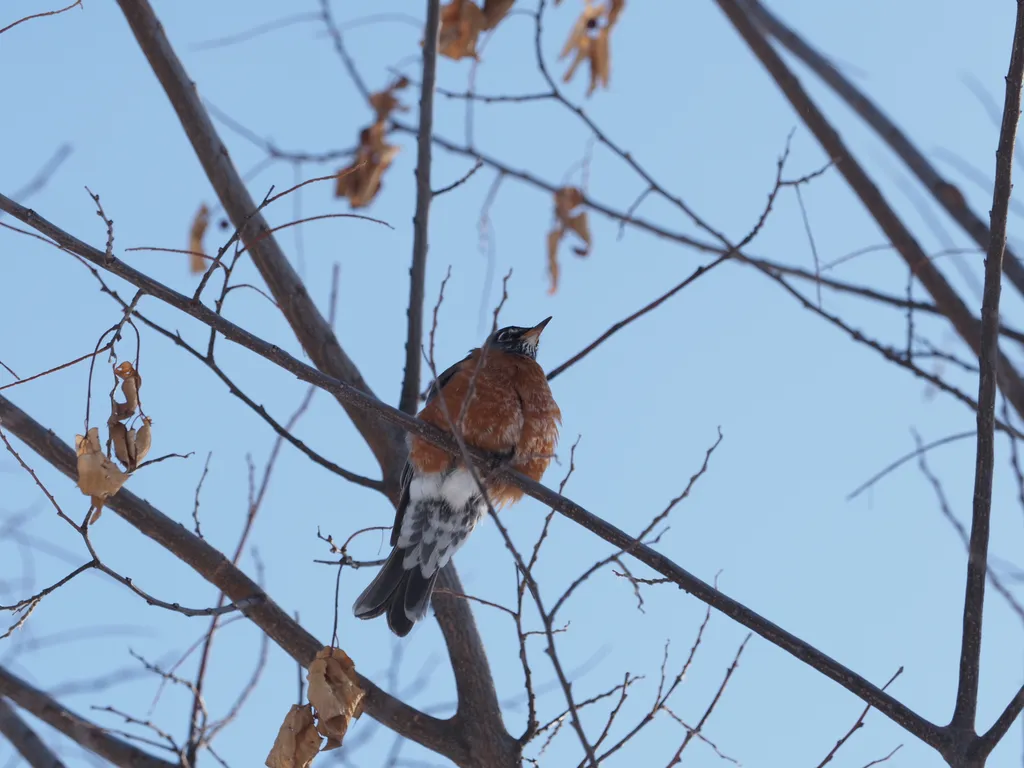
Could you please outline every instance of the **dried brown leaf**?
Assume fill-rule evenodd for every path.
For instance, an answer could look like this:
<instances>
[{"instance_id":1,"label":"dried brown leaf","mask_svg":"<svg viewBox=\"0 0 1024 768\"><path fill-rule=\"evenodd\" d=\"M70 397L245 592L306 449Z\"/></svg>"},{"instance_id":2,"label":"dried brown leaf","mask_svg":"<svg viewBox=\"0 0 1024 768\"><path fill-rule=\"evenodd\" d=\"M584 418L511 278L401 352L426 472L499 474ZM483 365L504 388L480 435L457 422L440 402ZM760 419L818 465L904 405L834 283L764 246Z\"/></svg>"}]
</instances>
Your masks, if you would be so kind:
<instances>
[{"instance_id":1,"label":"dried brown leaf","mask_svg":"<svg viewBox=\"0 0 1024 768\"><path fill-rule=\"evenodd\" d=\"M292 705L279 730L277 737L265 763L268 768L307 768L320 750L321 738L315 727L313 714L310 705Z\"/></svg>"},{"instance_id":2,"label":"dried brown leaf","mask_svg":"<svg viewBox=\"0 0 1024 768\"><path fill-rule=\"evenodd\" d=\"M125 402L119 402L111 398L111 417L107 423L112 424L117 421L123 421L134 415L139 406L139 391L141 387L141 376L130 362L126 361L114 368L115 375L122 380L121 389L125 397Z\"/></svg>"},{"instance_id":3,"label":"dried brown leaf","mask_svg":"<svg viewBox=\"0 0 1024 768\"><path fill-rule=\"evenodd\" d=\"M78 476L77 484L83 494L90 496L93 504L98 509L92 520L98 519L99 513L106 499L116 493L128 478L102 451L99 440L98 428L94 427L88 430L86 436L75 435Z\"/></svg>"},{"instance_id":4,"label":"dried brown leaf","mask_svg":"<svg viewBox=\"0 0 1024 768\"><path fill-rule=\"evenodd\" d=\"M590 96L594 92L599 84L607 89L610 77L609 27L601 29L591 41L590 50L590 81L586 96Z\"/></svg>"},{"instance_id":5,"label":"dried brown leaf","mask_svg":"<svg viewBox=\"0 0 1024 768\"><path fill-rule=\"evenodd\" d=\"M399 102L395 92L406 88L410 82L404 76L399 78L385 90L371 94L369 100L371 107L376 111L377 123L381 123L389 118L392 111L406 112L409 108Z\"/></svg>"},{"instance_id":6,"label":"dried brown leaf","mask_svg":"<svg viewBox=\"0 0 1024 768\"><path fill-rule=\"evenodd\" d=\"M550 295L556 293L558 286L560 273L560 269L558 261L558 247L565 230L561 228L557 228L549 232L547 236L548 271L551 279L551 283L548 292Z\"/></svg>"},{"instance_id":7,"label":"dried brown leaf","mask_svg":"<svg viewBox=\"0 0 1024 768\"><path fill-rule=\"evenodd\" d=\"M565 58L571 53L576 54L563 77L564 82L571 81L580 65L585 61L589 63L590 73L590 81L587 92L588 98L600 84L607 89L610 79L610 31L618 19L625 5L624 0L611 0L606 4L594 6L587 0L583 11L573 27L559 58Z\"/></svg>"},{"instance_id":8,"label":"dried brown leaf","mask_svg":"<svg viewBox=\"0 0 1024 768\"><path fill-rule=\"evenodd\" d=\"M152 440L152 420L143 416L143 426L137 430L133 428L129 430L123 423L115 421L109 423L110 438L114 448L115 455L122 463L129 474L135 471L148 453L150 449Z\"/></svg>"},{"instance_id":9,"label":"dried brown leaf","mask_svg":"<svg viewBox=\"0 0 1024 768\"><path fill-rule=\"evenodd\" d=\"M134 444L133 469L143 462L151 447L152 439L152 420L144 415L143 420L143 425L138 431L134 438Z\"/></svg>"},{"instance_id":10,"label":"dried brown leaf","mask_svg":"<svg viewBox=\"0 0 1024 768\"><path fill-rule=\"evenodd\" d=\"M130 469L130 463L128 443L129 433L125 425L119 421L112 421L109 425L109 435L114 449L115 457ZM134 441L134 434L132 437Z\"/></svg>"},{"instance_id":11,"label":"dried brown leaf","mask_svg":"<svg viewBox=\"0 0 1024 768\"><path fill-rule=\"evenodd\" d=\"M351 721L362 713L362 703L365 693L359 685L353 662L343 650L325 646L309 666L307 675L309 700L316 711L318 722L317 729L321 735L328 738L323 750L335 749L341 744Z\"/></svg>"},{"instance_id":12,"label":"dried brown leaf","mask_svg":"<svg viewBox=\"0 0 1024 768\"><path fill-rule=\"evenodd\" d=\"M565 58L571 52L589 43L589 32L603 14L604 6L593 6L588 0L583 11L571 30L568 39L559 55L559 59Z\"/></svg>"},{"instance_id":13,"label":"dried brown leaf","mask_svg":"<svg viewBox=\"0 0 1024 768\"><path fill-rule=\"evenodd\" d=\"M350 207L354 209L369 205L381 189L383 175L399 152L399 147L385 143L385 123L381 121L362 131L360 137L360 146L352 164L338 172L335 196L348 198Z\"/></svg>"},{"instance_id":14,"label":"dried brown leaf","mask_svg":"<svg viewBox=\"0 0 1024 768\"><path fill-rule=\"evenodd\" d=\"M502 19L506 16L516 0L484 0L483 10L484 22L483 30L489 30L495 28Z\"/></svg>"},{"instance_id":15,"label":"dried brown leaf","mask_svg":"<svg viewBox=\"0 0 1024 768\"><path fill-rule=\"evenodd\" d=\"M625 0L610 0L610 4L607 13L607 27L610 28L615 24L625 5Z\"/></svg>"},{"instance_id":16,"label":"dried brown leaf","mask_svg":"<svg viewBox=\"0 0 1024 768\"><path fill-rule=\"evenodd\" d=\"M589 37L585 37L581 43L576 48L576 55L563 77L563 82L567 83L571 81L577 69L581 63L590 60L590 55L591 41Z\"/></svg>"},{"instance_id":17,"label":"dried brown leaf","mask_svg":"<svg viewBox=\"0 0 1024 768\"><path fill-rule=\"evenodd\" d=\"M469 0L453 0L448 5L442 6L440 14L439 53L454 60L465 58L478 59L476 47L480 32L486 29L487 20L482 10L474 3Z\"/></svg>"},{"instance_id":18,"label":"dried brown leaf","mask_svg":"<svg viewBox=\"0 0 1024 768\"><path fill-rule=\"evenodd\" d=\"M207 265L203 244L203 239L209 224L209 208L204 202L199 208L194 218L190 228L188 243L188 247L190 259L190 270L193 274L205 272Z\"/></svg>"},{"instance_id":19,"label":"dried brown leaf","mask_svg":"<svg viewBox=\"0 0 1024 768\"><path fill-rule=\"evenodd\" d=\"M577 208L583 204L584 198L583 191L576 187L563 187L555 192L555 216L564 228L574 231L584 242L588 247L588 253L591 242L591 238L586 210L572 213Z\"/></svg>"},{"instance_id":20,"label":"dried brown leaf","mask_svg":"<svg viewBox=\"0 0 1024 768\"><path fill-rule=\"evenodd\" d=\"M562 187L556 191L554 196L556 227L548 233L547 242L548 269L551 279L549 294L555 293L558 287L560 271L557 255L559 244L567 231L573 231L583 242L584 246L574 246L573 252L582 257L590 254L591 240L587 212L583 210L573 212L583 204L584 198L583 191L576 187Z\"/></svg>"}]
</instances>

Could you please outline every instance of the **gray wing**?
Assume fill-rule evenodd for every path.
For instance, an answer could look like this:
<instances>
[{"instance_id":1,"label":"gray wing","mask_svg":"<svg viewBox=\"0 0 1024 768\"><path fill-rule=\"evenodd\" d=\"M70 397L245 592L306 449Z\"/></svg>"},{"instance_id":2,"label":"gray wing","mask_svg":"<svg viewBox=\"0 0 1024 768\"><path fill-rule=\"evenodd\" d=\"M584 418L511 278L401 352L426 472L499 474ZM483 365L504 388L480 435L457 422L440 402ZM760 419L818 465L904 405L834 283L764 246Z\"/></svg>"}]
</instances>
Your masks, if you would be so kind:
<instances>
[{"instance_id":1,"label":"gray wing","mask_svg":"<svg viewBox=\"0 0 1024 768\"><path fill-rule=\"evenodd\" d=\"M409 500L409 487L413 474L413 466L407 461L403 468L400 480L401 494L392 531L390 543L393 548L396 544ZM432 382L427 391L424 407L431 402L460 368L465 363L470 359L473 352L444 371Z\"/></svg>"}]
</instances>

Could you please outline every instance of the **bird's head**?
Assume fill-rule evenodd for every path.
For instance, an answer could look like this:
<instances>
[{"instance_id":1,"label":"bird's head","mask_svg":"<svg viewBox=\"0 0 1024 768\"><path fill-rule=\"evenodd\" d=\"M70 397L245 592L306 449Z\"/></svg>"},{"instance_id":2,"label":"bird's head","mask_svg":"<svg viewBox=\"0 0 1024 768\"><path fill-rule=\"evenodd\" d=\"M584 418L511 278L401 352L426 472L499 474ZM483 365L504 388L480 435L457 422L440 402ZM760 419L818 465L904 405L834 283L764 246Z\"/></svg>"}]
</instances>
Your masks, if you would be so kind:
<instances>
[{"instance_id":1,"label":"bird's head","mask_svg":"<svg viewBox=\"0 0 1024 768\"><path fill-rule=\"evenodd\" d=\"M552 318L549 317L532 327L526 327L510 326L499 329L492 334L487 341L487 346L507 353L522 355L531 359L536 359L537 350L539 345L539 338L545 327Z\"/></svg>"}]
</instances>

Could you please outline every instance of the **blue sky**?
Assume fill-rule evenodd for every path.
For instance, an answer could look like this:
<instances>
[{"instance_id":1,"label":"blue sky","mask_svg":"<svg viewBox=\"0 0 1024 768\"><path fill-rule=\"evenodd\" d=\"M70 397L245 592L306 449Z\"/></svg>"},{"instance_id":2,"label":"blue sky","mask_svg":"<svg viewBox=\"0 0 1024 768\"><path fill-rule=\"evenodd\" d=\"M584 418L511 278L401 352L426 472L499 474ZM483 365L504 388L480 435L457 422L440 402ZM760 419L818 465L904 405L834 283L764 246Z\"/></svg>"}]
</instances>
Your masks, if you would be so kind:
<instances>
[{"instance_id":1,"label":"blue sky","mask_svg":"<svg viewBox=\"0 0 1024 768\"><path fill-rule=\"evenodd\" d=\"M890 692L933 721L949 720L955 688L966 556L926 480L912 462L850 503L846 494L913 446L912 428L927 441L974 428L974 414L815 317L754 270L733 264L719 267L553 382L564 417L561 466L553 465L544 481L553 486L564 476L570 444L582 435L567 495L627 531L638 532L682 489L722 427L724 439L692 494L674 513L658 548L721 589L880 685L904 666ZM31 206L64 229L99 247L106 238L84 186L98 193L115 225L116 249L128 262L182 291L195 290L183 256L122 250L140 246L183 248L195 208L215 198L173 112L115 5L86 0L84 9L24 24L0 37L0 68L19 75L5 78L0 177L5 195L19 188L66 141L73 152ZM820 167L827 159L713 2L629 3L613 33L611 88L585 100L581 75L564 92L667 187L733 239L746 234L762 209L788 134L795 129L788 169L794 177ZM1003 1L775 2L771 6L865 89L987 217L992 192L962 172L963 162L991 178L998 128L967 82L1001 102L1015 9ZM200 50L198 44L282 17L281 3L157 2L156 10L203 99L284 149L319 151L349 147L370 117L318 23L297 24L234 46ZM514 268L503 320L527 325L553 314L539 357L549 369L692 272L705 256L593 215L594 251L580 260L563 248L561 289L548 296L543 240L552 220L550 195L506 178L491 209L495 276ZM275 436L205 369L150 332L142 335L143 402L154 419L154 453L195 451L188 461L166 461L132 478L131 489L187 524L206 454L213 453L200 507L205 536L225 551L233 550L246 510L247 454L262 468ZM118 718L88 709L109 704L141 716L149 710L158 681L139 674L128 650L169 664L205 631L206 622L153 609L112 581L90 573L45 600L15 641L0 646L0 661L45 688L114 674L116 686L66 693L63 702L113 728ZM399 134L400 153L369 213L394 229L350 219L323 220L282 232L281 243L326 311L332 265L341 265L337 336L380 398L395 403L401 383L414 191L415 144ZM390 524L392 511L382 496L347 484L284 447L242 566L251 574L261 562L268 593L326 643L332 631L334 580L317 528L343 539L359 527ZM704 733L744 766L816 766L864 707L853 695L755 636ZM670 639L670 670L682 664L704 614L704 605L671 587L649 587L641 614L628 584L605 570L572 598L560 647L582 699L638 674L619 727L636 722L654 696L664 645ZM0 358L23 377L85 353L117 318L116 307L72 257L5 231L0 236L4 283ZM432 208L426 297L431 306L449 265L453 269L436 338L439 365L456 360L481 340L480 303L492 308L500 293L479 245L478 219L495 173L486 167ZM476 146L510 166L558 184L585 153L588 134L577 118L554 103L476 105ZM32 515L20 533L49 546L26 559L13 538L0 543L0 602L52 582L86 557L75 534L60 525L29 478L1 457L4 513ZM896 157L811 75L797 66L801 79L928 251L974 245L924 197ZM92 534L105 561L160 598L196 606L213 605L214 589L110 513ZM216 743L230 765L260 765L295 694L295 664L275 647L245 714ZM815 245L823 262L885 240L837 173L829 172L802 191ZM979 723L986 728L1022 682L1021 623L991 589L986 614ZM475 87L486 95L544 91L534 63L532 17L520 13L505 20L485 51ZM370 88L385 87L394 68L416 72L420 30L393 15L347 32L346 42ZM693 668L676 696L674 710L687 721L699 720L747 630L714 614ZM403 642L399 691L429 670L409 702L442 714L451 711L453 683L436 623L428 620ZM82 424L87 370L80 366L9 392L18 404L70 443ZM332 399L319 393L296 431L312 447L351 470L375 475L374 459ZM514 602L514 568L494 526L487 522L456 558L469 593L510 606ZM348 608L369 575L342 576L340 642L364 673L386 688L395 642L382 622L356 622ZM304 385L244 350L221 343L219 361L252 397L284 421L304 395ZM475 607L510 729L518 734L525 720L515 634L507 615ZM536 574L550 600L610 547L559 517ZM223 714L260 656L257 630L236 621L217 639L207 705ZM891 765L938 766L941 758L875 712L833 762L856 768L904 743ZM1021 564L1022 513L1004 439L999 439L991 553L1002 561ZM750 252L810 268L812 255L795 195L786 193ZM928 455L957 518L970 521L974 443L962 439ZM588 188L595 199L623 211L645 187L621 160L598 145L593 152ZM905 336L905 314L826 292L824 307L874 337L900 347ZM288 326L262 297L238 290L227 304L230 319L298 354ZM880 250L836 267L836 277L902 295L907 273L896 254ZM665 765L685 733L665 717L608 764ZM323 182L267 211L272 223L348 209ZM276 163L250 180L253 197L337 170L338 165ZM545 8L542 46L551 71L580 3ZM546 511L530 498L503 515L517 543L532 544ZM151 716L179 738L186 732L188 695L171 688ZM73 517L85 512L85 497L26 450L25 455ZM465 103L437 96L436 131L465 144ZM542 720L563 706L539 642L534 649ZM206 339L198 323L146 298L139 309L198 343ZM259 148L217 122L237 167L246 174L264 157ZM700 235L677 209L649 198L638 213L670 229ZM433 186L448 185L473 166L466 158L435 152ZM541 760L544 765L576 764L579 746L566 728ZM968 356L946 325L918 317L915 325L938 346ZM392 740L378 731L349 764L382 765ZM1019 723L989 760L995 768L1021 764ZM442 60L440 86L465 91L470 64ZM948 256L938 263L976 311L981 301ZM422 19L423 3L381 3L373 12ZM0 24L40 10L36 2L10 0L0 11ZM1021 299L1006 287L1005 322L1024 326ZM690 765L720 764L705 744L686 750ZM364 18L366 7L335 2L339 22ZM977 382L947 365L941 374L971 393ZM981 256L967 253L961 267L981 278ZM411 745L402 758L441 762ZM375 558L379 542L367 536L360 554ZM586 722L599 733L606 708ZM247 263L239 279L259 281ZM286 12L317 11L310 1Z\"/></svg>"}]
</instances>

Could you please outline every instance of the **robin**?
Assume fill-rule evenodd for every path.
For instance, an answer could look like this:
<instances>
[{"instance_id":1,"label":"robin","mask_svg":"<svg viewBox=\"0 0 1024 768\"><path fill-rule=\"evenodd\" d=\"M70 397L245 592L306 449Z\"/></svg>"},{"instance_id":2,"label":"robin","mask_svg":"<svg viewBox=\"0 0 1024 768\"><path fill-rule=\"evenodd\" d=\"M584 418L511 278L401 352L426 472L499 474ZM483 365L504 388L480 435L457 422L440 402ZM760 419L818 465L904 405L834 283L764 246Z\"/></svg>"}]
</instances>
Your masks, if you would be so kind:
<instances>
[{"instance_id":1,"label":"robin","mask_svg":"<svg viewBox=\"0 0 1024 768\"><path fill-rule=\"evenodd\" d=\"M481 494L480 487L463 460L416 436L409 435L409 457L402 473L402 490L390 541L393 548L383 567L353 605L355 617L369 620L386 612L388 625L396 635L405 637L424 615L438 574L488 511L487 500L496 509L520 499L523 491L477 472L488 498ZM511 326L495 331L481 348L471 350L469 355L443 372L431 386L419 418L451 434L453 424L458 425L466 445L492 454L532 479L539 480L546 471L557 443L561 414L553 398L543 369L536 361L539 338L550 317L530 328Z\"/></svg>"}]
</instances>

